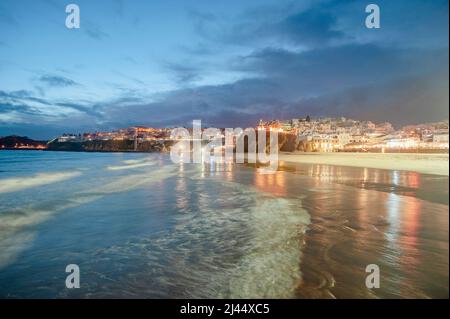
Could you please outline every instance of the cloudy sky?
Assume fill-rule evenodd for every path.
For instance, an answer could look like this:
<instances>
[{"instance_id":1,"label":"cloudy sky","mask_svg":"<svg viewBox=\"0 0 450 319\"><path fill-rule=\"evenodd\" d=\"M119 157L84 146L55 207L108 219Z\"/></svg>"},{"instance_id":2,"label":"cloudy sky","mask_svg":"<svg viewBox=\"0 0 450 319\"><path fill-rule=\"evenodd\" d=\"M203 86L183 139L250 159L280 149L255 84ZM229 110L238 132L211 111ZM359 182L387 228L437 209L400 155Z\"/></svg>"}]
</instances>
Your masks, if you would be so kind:
<instances>
[{"instance_id":1,"label":"cloudy sky","mask_svg":"<svg viewBox=\"0 0 450 319\"><path fill-rule=\"evenodd\" d=\"M188 125L195 119L201 119L203 124L218 127L254 126L259 119L286 119L305 116L341 116L378 121L391 121L395 126L448 119L449 91L448 0L323 1L315 0L228 0L224 1L176 0L123 1L119 0L0 0L0 135L17 134L38 138L49 138L63 133L114 129L131 125L171 126ZM65 5L75 2L81 8L81 29L66 29ZM377 3L381 10L381 29L365 28L365 6L370 3Z\"/></svg>"}]
</instances>

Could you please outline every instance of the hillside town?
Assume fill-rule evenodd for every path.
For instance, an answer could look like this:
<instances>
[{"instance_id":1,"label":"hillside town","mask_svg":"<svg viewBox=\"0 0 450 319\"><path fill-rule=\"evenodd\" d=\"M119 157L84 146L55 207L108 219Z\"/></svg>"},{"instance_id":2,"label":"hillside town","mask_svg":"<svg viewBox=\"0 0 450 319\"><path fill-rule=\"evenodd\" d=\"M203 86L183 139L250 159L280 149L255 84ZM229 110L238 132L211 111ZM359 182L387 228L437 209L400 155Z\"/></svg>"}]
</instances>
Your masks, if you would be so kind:
<instances>
[{"instance_id":1,"label":"hillside town","mask_svg":"<svg viewBox=\"0 0 450 319\"><path fill-rule=\"evenodd\" d=\"M326 117L313 119L308 116L304 118L297 118L285 121L274 120L265 122L261 120L258 127L267 129L276 130L280 132L293 134L296 136L298 145L297 150L303 151L320 152L359 151L377 151L418 149L427 150L448 150L449 146L449 125L448 120L441 122L406 126L396 131L389 122L377 123L370 121L361 121L350 119L344 117L336 118L332 118Z\"/></svg>"},{"instance_id":2,"label":"hillside town","mask_svg":"<svg viewBox=\"0 0 450 319\"><path fill-rule=\"evenodd\" d=\"M284 121L278 120L265 121L261 120L255 128L276 131L282 134L294 135L296 139L296 150L308 152L338 152L347 151L368 152L372 151L377 152L409 150L415 149L420 150L449 150L449 121L405 126L396 131L390 122L376 123L369 121L360 121L343 117L337 118L324 117L320 118L312 118L308 116L303 118L296 118ZM77 134L64 134L57 138L57 142L78 142L99 140L103 141L116 140L114 141L132 140L138 143L149 141L158 141L169 140L171 129L167 128L152 128L136 126L109 132L101 132Z\"/></svg>"},{"instance_id":3,"label":"hillside town","mask_svg":"<svg viewBox=\"0 0 450 319\"><path fill-rule=\"evenodd\" d=\"M280 135L290 137L292 146L290 151L311 152L393 152L411 151L426 152L448 152L449 146L449 125L448 120L440 122L405 126L396 130L389 122L377 123L370 121L360 121L343 117L337 118L326 117L316 118L306 117L287 120L280 120L260 121L254 128L258 130L277 131ZM146 144L151 144L153 149L166 149L170 140L171 128L155 128L140 126L135 126L107 132L88 132L80 134L70 134L66 133L47 142L47 145L56 144L65 145L73 143L77 144L88 143L126 143L131 150L140 150L139 146ZM46 149L45 142L36 143L29 139L9 138L0 139L0 149Z\"/></svg>"}]
</instances>

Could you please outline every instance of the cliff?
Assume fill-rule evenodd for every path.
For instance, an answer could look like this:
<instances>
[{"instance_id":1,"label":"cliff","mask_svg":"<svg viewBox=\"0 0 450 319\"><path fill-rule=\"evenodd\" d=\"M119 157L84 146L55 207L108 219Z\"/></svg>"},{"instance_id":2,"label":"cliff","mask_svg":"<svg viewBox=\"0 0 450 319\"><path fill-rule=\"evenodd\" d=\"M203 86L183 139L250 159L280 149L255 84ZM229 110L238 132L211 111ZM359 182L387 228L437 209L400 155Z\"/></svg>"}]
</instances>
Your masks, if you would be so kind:
<instances>
[{"instance_id":1,"label":"cliff","mask_svg":"<svg viewBox=\"0 0 450 319\"><path fill-rule=\"evenodd\" d=\"M104 141L94 140L96 141L72 142L51 142L46 149L54 151L75 151L98 152L165 152L169 151L172 144L172 141L145 141L137 143L137 148L134 147L134 141L130 140L120 140L122 141L110 140Z\"/></svg>"}]
</instances>

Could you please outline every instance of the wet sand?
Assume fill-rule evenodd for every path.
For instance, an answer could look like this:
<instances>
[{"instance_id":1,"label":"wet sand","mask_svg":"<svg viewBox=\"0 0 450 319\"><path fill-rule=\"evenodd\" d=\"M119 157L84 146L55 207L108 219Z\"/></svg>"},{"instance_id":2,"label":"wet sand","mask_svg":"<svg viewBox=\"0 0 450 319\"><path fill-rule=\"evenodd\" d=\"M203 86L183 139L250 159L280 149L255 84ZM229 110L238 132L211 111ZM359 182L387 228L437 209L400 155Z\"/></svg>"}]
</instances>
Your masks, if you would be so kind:
<instances>
[{"instance_id":1,"label":"wet sand","mask_svg":"<svg viewBox=\"0 0 450 319\"><path fill-rule=\"evenodd\" d=\"M420 173L442 175L449 176L449 154L404 153L307 153L303 152L291 153L285 153L283 152L279 154L279 160L292 163L319 164L368 168L373 168L397 170L418 172Z\"/></svg>"},{"instance_id":2,"label":"wet sand","mask_svg":"<svg viewBox=\"0 0 450 319\"><path fill-rule=\"evenodd\" d=\"M305 196L302 200L302 206L311 214L311 222L302 240L303 257L301 262L302 278L297 290L297 297L302 298L448 298L449 250L448 177L407 172L313 164L296 164L280 162L280 170L302 176L301 189ZM365 287L366 267L369 263L379 265L381 276L380 289L369 289Z\"/></svg>"}]
</instances>

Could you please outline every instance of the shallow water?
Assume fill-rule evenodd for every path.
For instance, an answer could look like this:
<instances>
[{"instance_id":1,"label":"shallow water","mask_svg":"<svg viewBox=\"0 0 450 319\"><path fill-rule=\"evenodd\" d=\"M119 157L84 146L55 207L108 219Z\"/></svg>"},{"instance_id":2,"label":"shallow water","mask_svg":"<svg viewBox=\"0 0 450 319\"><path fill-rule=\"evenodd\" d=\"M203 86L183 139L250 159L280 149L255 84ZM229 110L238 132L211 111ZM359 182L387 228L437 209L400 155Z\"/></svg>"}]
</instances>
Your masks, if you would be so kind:
<instances>
[{"instance_id":1,"label":"shallow water","mask_svg":"<svg viewBox=\"0 0 450 319\"><path fill-rule=\"evenodd\" d=\"M166 154L38 152L30 151L1 151L0 159L0 297L77 297L98 298L105 297L172 298L232 297L305 298L448 297L448 178L414 173L371 169L355 169L324 165L281 166L282 170L272 175L261 175L251 167L228 165L217 167L172 164ZM81 272L81 289L65 289L66 264L78 264ZM381 272L381 288L369 290L365 286L366 264L378 264Z\"/></svg>"}]
</instances>

